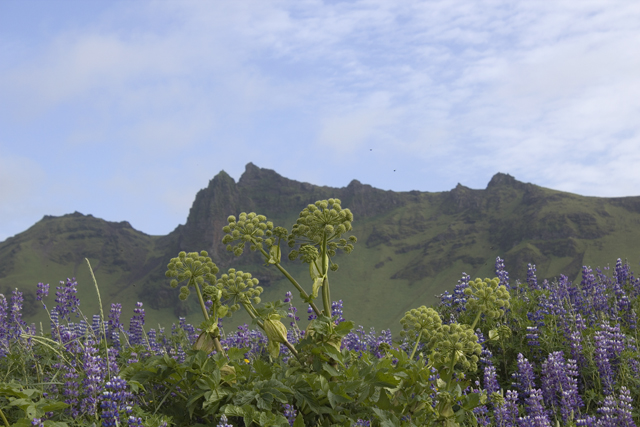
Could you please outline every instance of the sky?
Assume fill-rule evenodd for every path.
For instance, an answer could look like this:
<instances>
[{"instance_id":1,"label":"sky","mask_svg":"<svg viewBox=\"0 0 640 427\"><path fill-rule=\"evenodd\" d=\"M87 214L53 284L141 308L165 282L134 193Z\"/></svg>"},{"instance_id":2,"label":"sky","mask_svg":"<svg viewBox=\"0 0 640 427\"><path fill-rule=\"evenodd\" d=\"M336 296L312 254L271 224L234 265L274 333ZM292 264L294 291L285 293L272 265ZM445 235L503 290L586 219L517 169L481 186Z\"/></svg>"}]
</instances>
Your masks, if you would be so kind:
<instances>
[{"instance_id":1,"label":"sky","mask_svg":"<svg viewBox=\"0 0 640 427\"><path fill-rule=\"evenodd\" d=\"M640 196L640 2L625 0L482 1L468 0L373 0L351 1L287 0L228 1L4 0L0 2L0 242L31 227L45 215L59 216L76 211L112 221L129 221L134 228L151 235L165 235L185 221L196 194L222 169L237 181L249 162L294 180L342 188L354 179L384 190L441 192L460 184L482 190L496 172L508 173L520 181L587 196L608 197Z\"/></svg>"}]
</instances>

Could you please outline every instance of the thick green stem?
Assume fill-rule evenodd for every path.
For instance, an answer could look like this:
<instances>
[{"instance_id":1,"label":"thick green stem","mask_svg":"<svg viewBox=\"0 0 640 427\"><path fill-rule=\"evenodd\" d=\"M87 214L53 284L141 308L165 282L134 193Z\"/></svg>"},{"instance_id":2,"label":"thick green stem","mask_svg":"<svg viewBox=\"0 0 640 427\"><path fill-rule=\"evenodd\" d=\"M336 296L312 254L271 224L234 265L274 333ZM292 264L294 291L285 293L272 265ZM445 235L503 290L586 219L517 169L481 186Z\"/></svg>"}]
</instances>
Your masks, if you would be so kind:
<instances>
[{"instance_id":1,"label":"thick green stem","mask_svg":"<svg viewBox=\"0 0 640 427\"><path fill-rule=\"evenodd\" d=\"M422 335L423 334L423 330L421 330L419 335L417 339L410 357L410 360L413 360L416 351Z\"/></svg>"},{"instance_id":2,"label":"thick green stem","mask_svg":"<svg viewBox=\"0 0 640 427\"><path fill-rule=\"evenodd\" d=\"M293 277L281 266L279 262L274 264L280 271L296 288L305 299L309 299L309 295ZM315 304L316 303L311 302L310 305L318 317L321 315L320 311ZM267 260L271 257L269 255L263 248L259 248L261 252Z\"/></svg>"},{"instance_id":3,"label":"thick green stem","mask_svg":"<svg viewBox=\"0 0 640 427\"><path fill-rule=\"evenodd\" d=\"M209 316L206 308L202 294L198 285L194 280L193 284L194 283L197 294L199 301L205 320L209 320ZM216 351L222 354L222 355L226 355L217 336L213 339L216 350Z\"/></svg>"},{"instance_id":4,"label":"thick green stem","mask_svg":"<svg viewBox=\"0 0 640 427\"><path fill-rule=\"evenodd\" d=\"M0 408L0 415L6 427L10 427L10 425L4 414L2 410Z\"/></svg>"},{"instance_id":5,"label":"thick green stem","mask_svg":"<svg viewBox=\"0 0 640 427\"><path fill-rule=\"evenodd\" d=\"M482 311L479 311L472 325L471 326L471 330L475 331L475 327L480 318L482 314Z\"/></svg>"},{"instance_id":6,"label":"thick green stem","mask_svg":"<svg viewBox=\"0 0 640 427\"><path fill-rule=\"evenodd\" d=\"M322 251L321 255L322 259L322 269L321 273L324 277L323 282L323 306L325 313L327 317L331 318L331 302L329 286L328 275L328 267L327 244L327 238L326 233L323 233Z\"/></svg>"}]
</instances>

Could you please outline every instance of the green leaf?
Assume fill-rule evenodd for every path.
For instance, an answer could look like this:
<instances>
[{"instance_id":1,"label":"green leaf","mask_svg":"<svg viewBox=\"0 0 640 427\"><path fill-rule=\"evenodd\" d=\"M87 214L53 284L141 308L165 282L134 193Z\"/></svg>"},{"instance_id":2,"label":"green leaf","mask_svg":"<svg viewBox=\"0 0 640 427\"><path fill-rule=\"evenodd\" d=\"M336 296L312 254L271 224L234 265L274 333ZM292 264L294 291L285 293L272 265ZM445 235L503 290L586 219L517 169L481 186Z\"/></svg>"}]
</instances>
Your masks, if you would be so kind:
<instances>
[{"instance_id":1,"label":"green leaf","mask_svg":"<svg viewBox=\"0 0 640 427\"><path fill-rule=\"evenodd\" d=\"M392 405L387 395L387 394L386 390L382 389L380 391L380 396L377 402L378 409L379 408L385 410L390 410L392 407Z\"/></svg>"},{"instance_id":2,"label":"green leaf","mask_svg":"<svg viewBox=\"0 0 640 427\"><path fill-rule=\"evenodd\" d=\"M243 417L245 416L245 412L243 408L239 406L233 405L225 405L222 409L222 413L223 413L227 416L239 417Z\"/></svg>"},{"instance_id":3,"label":"green leaf","mask_svg":"<svg viewBox=\"0 0 640 427\"><path fill-rule=\"evenodd\" d=\"M337 370L332 366L327 363L323 363L323 369L331 375L331 376L336 377L340 376L340 372Z\"/></svg>"},{"instance_id":4,"label":"green leaf","mask_svg":"<svg viewBox=\"0 0 640 427\"><path fill-rule=\"evenodd\" d=\"M252 365L258 375L259 375L264 379L270 379L273 373L271 365L259 359L254 361Z\"/></svg>"},{"instance_id":5,"label":"green leaf","mask_svg":"<svg viewBox=\"0 0 640 427\"><path fill-rule=\"evenodd\" d=\"M245 353L250 349L246 348L238 348L232 347L227 351L227 355L230 361L241 360L245 359L244 358Z\"/></svg>"},{"instance_id":6,"label":"green leaf","mask_svg":"<svg viewBox=\"0 0 640 427\"><path fill-rule=\"evenodd\" d=\"M309 264L309 269L311 278L314 280L322 277L322 275L319 268L318 269L317 263L318 262L314 261Z\"/></svg>"},{"instance_id":7,"label":"green leaf","mask_svg":"<svg viewBox=\"0 0 640 427\"><path fill-rule=\"evenodd\" d=\"M293 427L305 427L304 420L302 413L299 411L294 422Z\"/></svg>"},{"instance_id":8,"label":"green leaf","mask_svg":"<svg viewBox=\"0 0 640 427\"><path fill-rule=\"evenodd\" d=\"M280 350L280 344L271 340L269 340L268 345L268 351L270 356L275 359L279 356Z\"/></svg>"},{"instance_id":9,"label":"green leaf","mask_svg":"<svg viewBox=\"0 0 640 427\"><path fill-rule=\"evenodd\" d=\"M352 321L343 321L345 322L341 322L336 326L334 331L338 336L343 337L347 335L353 328L354 326L354 322Z\"/></svg>"},{"instance_id":10,"label":"green leaf","mask_svg":"<svg viewBox=\"0 0 640 427\"><path fill-rule=\"evenodd\" d=\"M58 401L52 401L51 403L47 403L40 408L44 412L51 412L69 407L70 406L66 403Z\"/></svg>"},{"instance_id":11,"label":"green leaf","mask_svg":"<svg viewBox=\"0 0 640 427\"><path fill-rule=\"evenodd\" d=\"M246 426L250 426L254 419L255 413L255 409L250 405L246 404L242 406L244 413L243 419Z\"/></svg>"},{"instance_id":12,"label":"green leaf","mask_svg":"<svg viewBox=\"0 0 640 427\"><path fill-rule=\"evenodd\" d=\"M321 277L317 277L319 278L315 278L314 281L312 288L312 293L311 295L314 299L318 297L319 292L319 288L323 285L323 278Z\"/></svg>"},{"instance_id":13,"label":"green leaf","mask_svg":"<svg viewBox=\"0 0 640 427\"><path fill-rule=\"evenodd\" d=\"M280 249L279 244L277 245L271 246L270 251L270 257L268 261L268 264L275 264L280 263L281 259L281 253Z\"/></svg>"}]
</instances>

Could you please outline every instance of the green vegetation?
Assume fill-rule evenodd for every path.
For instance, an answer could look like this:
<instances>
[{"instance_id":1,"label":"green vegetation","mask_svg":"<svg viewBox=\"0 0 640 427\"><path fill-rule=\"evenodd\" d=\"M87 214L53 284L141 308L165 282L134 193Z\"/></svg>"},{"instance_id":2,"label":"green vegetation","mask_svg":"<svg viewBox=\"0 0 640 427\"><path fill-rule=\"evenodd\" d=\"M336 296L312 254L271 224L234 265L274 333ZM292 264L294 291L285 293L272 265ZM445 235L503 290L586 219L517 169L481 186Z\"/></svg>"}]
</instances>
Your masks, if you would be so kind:
<instances>
[{"instance_id":1,"label":"green vegetation","mask_svg":"<svg viewBox=\"0 0 640 427\"><path fill-rule=\"evenodd\" d=\"M342 301L332 301L330 291L341 287L328 277L338 274L338 249L349 255L358 239L342 236L352 229L353 215L336 197L306 206L291 230L275 226L266 216L253 213L230 216L223 228L227 250L241 257L246 247L263 258L266 268L280 272L308 307L312 319L305 331L300 329L290 290L284 300L262 302L260 282L249 273L232 268L218 277L219 269L207 252L181 252L168 263L165 275L173 289L181 286L178 300L186 301L194 289L203 320L198 329L181 320L168 331L145 327L145 311L138 301L127 330L120 320L122 305L113 302L107 312L103 311L101 296L92 270L99 310L89 322L80 309L77 282L69 279L56 288L55 306L47 307L49 284L39 283L34 296L50 319L51 331L46 333L22 320L23 294L15 289L10 296L0 295L0 422L5 426L64 426L233 427L351 427L486 426L517 427L562 425L573 427L635 426L640 419L634 409L640 406L640 353L637 346L637 312L640 308L640 281L619 258L611 276L583 266L579 285L562 274L558 280L538 282L535 265L528 264L526 282L511 281L500 257L495 262L496 279L472 280L466 273L451 292L444 292L437 306L408 309L402 318L402 339L393 339L390 331L368 332L343 318ZM241 306L261 331L241 327L238 331L225 333L220 320L238 313ZM305 271L297 280L281 263L284 243L290 248L289 262L301 261ZM290 319L289 328L280 319Z\"/></svg>"}]
</instances>

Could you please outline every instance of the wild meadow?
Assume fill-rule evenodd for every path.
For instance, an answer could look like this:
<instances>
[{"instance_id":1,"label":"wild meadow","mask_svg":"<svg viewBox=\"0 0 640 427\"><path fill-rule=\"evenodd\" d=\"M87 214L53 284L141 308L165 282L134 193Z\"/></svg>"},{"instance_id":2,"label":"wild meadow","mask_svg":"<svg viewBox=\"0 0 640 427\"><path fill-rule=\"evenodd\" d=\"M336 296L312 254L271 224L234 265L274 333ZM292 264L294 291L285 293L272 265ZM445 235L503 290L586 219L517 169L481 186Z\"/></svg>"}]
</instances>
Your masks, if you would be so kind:
<instances>
[{"instance_id":1,"label":"wild meadow","mask_svg":"<svg viewBox=\"0 0 640 427\"><path fill-rule=\"evenodd\" d=\"M353 215L334 198L305 207L291 230L275 226L262 215L242 213L228 218L223 244L238 257L247 249L261 253L267 265L279 270L292 286L280 301L262 302L259 282L251 274L231 268L222 274L206 252L179 253L167 266L168 285L178 289L177 297L184 301L195 294L203 315L201 325L189 325L182 317L169 328L146 328L143 304L138 303L126 327L120 304L113 304L88 318L82 313L75 279L63 281L51 293L48 284L37 283L37 299L49 315L50 325L27 325L22 316L22 292L0 295L0 426L295 426L520 426L636 426L640 419L640 363L636 314L640 307L640 280L620 258L612 269L583 267L580 283L564 276L538 282L534 265L528 264L528 275L522 281L511 279L500 257L496 261L496 278L473 278L463 273L461 279L431 307L417 304L402 317L400 336L358 325L357 319L343 319L342 302L331 299L330 275L340 267L333 261L337 252L351 253L358 239L345 235L352 230ZM309 276L296 280L281 262L286 245L289 262L301 262L309 266ZM242 309L252 318L252 324L225 331L225 319Z\"/></svg>"}]
</instances>

